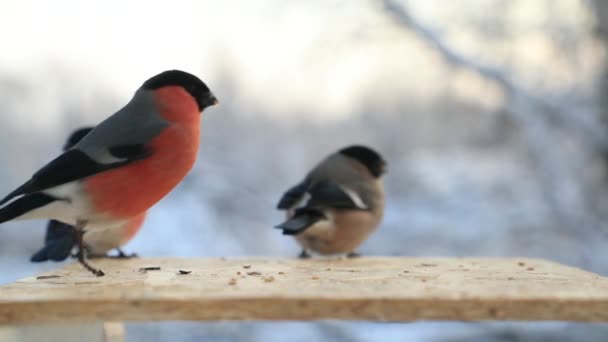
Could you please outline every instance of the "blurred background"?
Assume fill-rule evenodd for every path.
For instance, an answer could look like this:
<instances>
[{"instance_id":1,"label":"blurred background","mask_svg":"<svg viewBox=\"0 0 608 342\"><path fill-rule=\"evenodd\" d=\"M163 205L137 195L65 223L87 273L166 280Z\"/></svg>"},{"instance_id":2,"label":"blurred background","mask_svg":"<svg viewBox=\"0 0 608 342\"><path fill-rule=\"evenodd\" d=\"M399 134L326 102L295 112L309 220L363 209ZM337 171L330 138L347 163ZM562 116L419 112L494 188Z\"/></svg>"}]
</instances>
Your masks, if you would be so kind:
<instances>
[{"instance_id":1,"label":"blurred background","mask_svg":"<svg viewBox=\"0 0 608 342\"><path fill-rule=\"evenodd\" d=\"M605 48L608 38L608 2L600 0L415 0L205 1L147 2L19 1L0 0L0 26L0 193L5 194L58 153L67 135L77 127L96 124L125 104L144 80L163 70L177 68L197 74L209 85L222 103L204 113L201 152L197 165L185 182L151 210L144 228L124 250L146 256L296 256L299 250L295 243L272 228L283 216L273 209L281 193L302 178L307 170L328 154L349 143L365 143L379 150L391 164L386 180L388 205L382 227L359 249L364 255L445 256L507 256L542 257L608 275L608 135L608 64ZM128 324L128 341L198 340L229 341L590 341L607 341L608 325L560 323L447 323L377 324L357 322L281 323L173 323ZM23 222L2 225L0 245L0 281L4 283L58 266L54 264L30 264L27 258L42 245L44 222Z\"/></svg>"}]
</instances>

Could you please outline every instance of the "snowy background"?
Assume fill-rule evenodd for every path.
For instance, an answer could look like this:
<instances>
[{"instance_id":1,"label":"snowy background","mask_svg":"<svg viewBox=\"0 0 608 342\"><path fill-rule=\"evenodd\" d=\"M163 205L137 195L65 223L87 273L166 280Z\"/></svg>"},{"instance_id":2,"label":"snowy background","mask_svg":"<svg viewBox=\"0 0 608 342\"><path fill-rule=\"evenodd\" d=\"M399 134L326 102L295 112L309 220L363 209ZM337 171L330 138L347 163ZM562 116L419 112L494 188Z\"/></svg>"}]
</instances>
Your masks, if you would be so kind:
<instances>
[{"instance_id":1,"label":"snowy background","mask_svg":"<svg viewBox=\"0 0 608 342\"><path fill-rule=\"evenodd\" d=\"M381 229L359 249L365 255L450 256L513 256L542 257L608 275L608 135L608 65L605 48L608 37L608 2L576 0L416 0L220 1L130 2L114 0L95 4L78 1L0 1L0 176L0 193L5 194L58 153L67 135L76 128L97 123L125 104L144 80L166 69L179 68L200 75L222 102L204 113L201 152L196 167L183 184L151 210L143 230L124 250L146 256L295 256L299 251L295 243L272 228L283 216L273 209L281 193L324 156L349 143L365 143L378 149L390 163L387 182L388 205ZM607 341L608 325L556 323L441 323L381 324L357 322L282 323L169 323L129 324L129 341L199 340L238 341ZM58 265L29 263L28 258L43 242L44 222L23 222L2 225L0 247L0 281L6 283Z\"/></svg>"}]
</instances>

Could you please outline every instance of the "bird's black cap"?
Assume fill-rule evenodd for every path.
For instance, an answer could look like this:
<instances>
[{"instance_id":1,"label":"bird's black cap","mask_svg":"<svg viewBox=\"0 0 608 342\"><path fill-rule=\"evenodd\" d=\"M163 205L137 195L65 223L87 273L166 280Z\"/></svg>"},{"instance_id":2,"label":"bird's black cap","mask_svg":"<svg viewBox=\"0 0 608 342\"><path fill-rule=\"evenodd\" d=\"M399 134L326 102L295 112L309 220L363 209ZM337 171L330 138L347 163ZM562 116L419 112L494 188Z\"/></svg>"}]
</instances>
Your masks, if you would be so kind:
<instances>
[{"instance_id":1,"label":"bird's black cap","mask_svg":"<svg viewBox=\"0 0 608 342\"><path fill-rule=\"evenodd\" d=\"M197 77L189 73L178 70L170 70L161 73L149 79L142 85L141 89L154 90L167 86L179 86L184 88L196 101L198 105L199 111L201 111L210 106L217 104L218 101L208 88L206 84Z\"/></svg>"},{"instance_id":2,"label":"bird's black cap","mask_svg":"<svg viewBox=\"0 0 608 342\"><path fill-rule=\"evenodd\" d=\"M386 168L387 164L380 154L368 147L360 145L354 145L343 148L338 152L341 154L347 156L354 159L358 161L366 167L374 177L378 178L379 177L386 172Z\"/></svg>"}]
</instances>

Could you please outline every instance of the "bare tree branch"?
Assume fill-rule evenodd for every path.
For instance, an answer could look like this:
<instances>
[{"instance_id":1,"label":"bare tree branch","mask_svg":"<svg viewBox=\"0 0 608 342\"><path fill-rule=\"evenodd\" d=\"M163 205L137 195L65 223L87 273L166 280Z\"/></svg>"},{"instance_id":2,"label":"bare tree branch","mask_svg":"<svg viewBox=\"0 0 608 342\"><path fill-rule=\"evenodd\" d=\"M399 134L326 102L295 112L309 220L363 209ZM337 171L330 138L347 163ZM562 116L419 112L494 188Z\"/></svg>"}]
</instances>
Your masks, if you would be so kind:
<instances>
[{"instance_id":1,"label":"bare tree branch","mask_svg":"<svg viewBox=\"0 0 608 342\"><path fill-rule=\"evenodd\" d=\"M393 0L381 0L384 10L391 15L395 22L412 31L443 57L447 63L455 67L467 69L476 73L485 78L493 81L500 85L508 96L519 96L523 97L541 112L547 115L552 115L564 123L564 126L575 128L581 132L581 137L588 140L598 148L608 151L608 137L605 133L605 127L593 116L586 116L576 111L567 111L563 108L568 108L567 104L557 99L549 101L542 97L532 95L508 77L504 71L497 67L481 63L463 55L452 48L434 32L416 19L402 6Z\"/></svg>"},{"instance_id":2,"label":"bare tree branch","mask_svg":"<svg viewBox=\"0 0 608 342\"><path fill-rule=\"evenodd\" d=\"M557 219L576 229L582 225L598 228L604 224L590 212L585 190L572 167L559 151L560 144L546 117L552 115L551 119L560 121L563 127L574 128L581 132L582 137L592 141L591 145L608 150L608 141L601 127L592 120L580 120L583 114L564 111L562 107L555 105L529 93L509 78L505 72L497 67L483 64L465 56L449 46L437 34L414 18L404 7L392 0L381 0L383 9L397 24L414 33L442 56L446 62L455 67L466 69L498 84L508 97L505 104L507 114L521 129L532 157L540 173L539 178L543 185L544 193Z\"/></svg>"},{"instance_id":3,"label":"bare tree branch","mask_svg":"<svg viewBox=\"0 0 608 342\"><path fill-rule=\"evenodd\" d=\"M474 71L485 77L493 80L497 82L509 92L513 91L514 85L504 75L500 70L491 66L471 62L471 61L447 46L436 34L428 28L420 24L416 19L411 16L407 10L393 1L387 0L382 0L383 5L385 10L392 15L393 19L398 23L414 32L424 41L439 52L446 61L454 66L466 68Z\"/></svg>"}]
</instances>

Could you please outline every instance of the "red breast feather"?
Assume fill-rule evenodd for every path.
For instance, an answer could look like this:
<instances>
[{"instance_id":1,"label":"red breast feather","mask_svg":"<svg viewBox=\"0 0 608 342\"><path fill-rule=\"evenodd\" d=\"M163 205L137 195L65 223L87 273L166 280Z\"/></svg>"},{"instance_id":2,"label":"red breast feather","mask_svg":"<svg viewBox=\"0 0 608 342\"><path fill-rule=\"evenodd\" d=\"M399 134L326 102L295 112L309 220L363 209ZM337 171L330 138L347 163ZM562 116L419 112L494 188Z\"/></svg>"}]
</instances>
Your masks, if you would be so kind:
<instances>
[{"instance_id":1,"label":"red breast feather","mask_svg":"<svg viewBox=\"0 0 608 342\"><path fill-rule=\"evenodd\" d=\"M170 86L156 90L154 98L163 118L169 122L169 126L160 134L151 141L147 146L152 152L151 156L143 160L131 163L126 166L97 174L85 180L84 185L96 211L110 216L114 218L129 218L139 215L147 210L170 192L187 174L195 163L198 152L200 136L200 114L195 101L182 87Z\"/></svg>"},{"instance_id":2,"label":"red breast feather","mask_svg":"<svg viewBox=\"0 0 608 342\"><path fill-rule=\"evenodd\" d=\"M125 244L133 238L136 233L140 230L143 225L147 213L145 212L129 220L125 225L125 231L119 246L121 246Z\"/></svg>"}]
</instances>

